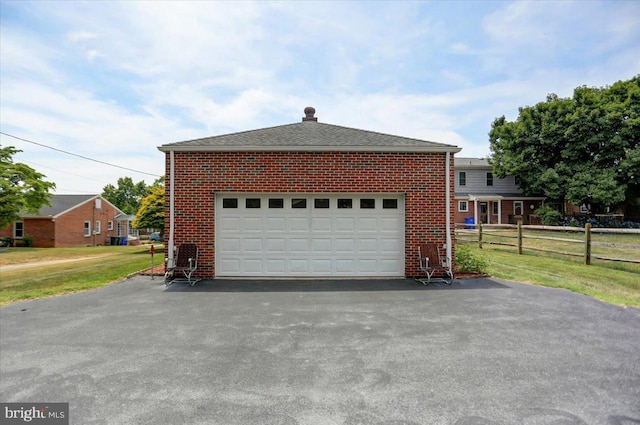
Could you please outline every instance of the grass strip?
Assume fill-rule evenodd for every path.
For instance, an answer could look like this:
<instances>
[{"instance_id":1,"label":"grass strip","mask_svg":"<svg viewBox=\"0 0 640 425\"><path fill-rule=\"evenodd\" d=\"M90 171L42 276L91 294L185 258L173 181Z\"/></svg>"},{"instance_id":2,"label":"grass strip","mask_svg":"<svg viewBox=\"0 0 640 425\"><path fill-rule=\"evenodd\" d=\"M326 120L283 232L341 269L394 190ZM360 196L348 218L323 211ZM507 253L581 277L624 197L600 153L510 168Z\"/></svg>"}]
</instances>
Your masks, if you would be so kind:
<instances>
[{"instance_id":1,"label":"grass strip","mask_svg":"<svg viewBox=\"0 0 640 425\"><path fill-rule=\"evenodd\" d=\"M102 248L95 249L91 247L84 248L84 255L89 259L70 263L50 264L41 266L34 262L34 267L27 269L0 271L0 306L14 302L75 292L98 288L122 280L131 274L149 268L151 264L148 246L133 246L131 247L109 247L104 253ZM79 252L77 248L63 249L49 249L44 261L54 261L58 259L79 258ZM24 256L25 260L24 264L31 262L26 258L33 258L34 253L27 248L18 248L11 252L13 259L20 256ZM157 249L154 258L154 264L159 265L163 263L164 257L161 249ZM5 265L5 257L9 252L1 253L0 261ZM53 251L61 251L57 256ZM96 254L104 254L96 259ZM19 261L11 264L21 264Z\"/></svg>"},{"instance_id":2,"label":"grass strip","mask_svg":"<svg viewBox=\"0 0 640 425\"><path fill-rule=\"evenodd\" d=\"M621 264L604 261L596 261L591 265L585 266L580 259L525 250L523 255L518 255L514 249L495 245L485 245L483 249L479 249L475 243L464 244L469 247L473 253L487 259L489 263L488 270L489 275L503 279L549 287L564 288L579 293L591 296L606 302L623 306L640 307L640 265L630 264Z\"/></svg>"}]
</instances>

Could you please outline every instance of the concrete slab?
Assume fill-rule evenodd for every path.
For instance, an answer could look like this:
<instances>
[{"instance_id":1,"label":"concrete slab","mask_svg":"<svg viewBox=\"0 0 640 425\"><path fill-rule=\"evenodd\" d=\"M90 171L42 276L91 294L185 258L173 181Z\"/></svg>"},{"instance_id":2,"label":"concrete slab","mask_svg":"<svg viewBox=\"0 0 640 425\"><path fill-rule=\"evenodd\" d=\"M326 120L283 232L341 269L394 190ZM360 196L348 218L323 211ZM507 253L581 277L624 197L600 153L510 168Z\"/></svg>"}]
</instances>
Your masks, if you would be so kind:
<instances>
[{"instance_id":1,"label":"concrete slab","mask_svg":"<svg viewBox=\"0 0 640 425\"><path fill-rule=\"evenodd\" d=\"M405 424L640 424L640 309L615 307L569 291L537 287L490 279L462 280L450 287L440 284L425 287L408 280L382 281L204 281L193 287L177 283L166 289L161 280L141 276L91 292L14 304L0 309L0 399L4 402L69 402L72 424Z\"/></svg>"}]
</instances>

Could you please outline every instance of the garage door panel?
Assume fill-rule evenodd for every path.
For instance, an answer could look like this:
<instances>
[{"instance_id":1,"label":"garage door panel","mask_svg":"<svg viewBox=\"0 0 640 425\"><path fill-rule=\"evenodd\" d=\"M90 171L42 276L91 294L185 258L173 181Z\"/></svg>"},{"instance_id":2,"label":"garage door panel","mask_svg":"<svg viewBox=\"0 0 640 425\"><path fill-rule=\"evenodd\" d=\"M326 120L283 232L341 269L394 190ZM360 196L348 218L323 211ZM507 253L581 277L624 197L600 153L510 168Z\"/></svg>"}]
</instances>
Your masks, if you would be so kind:
<instances>
[{"instance_id":1,"label":"garage door panel","mask_svg":"<svg viewBox=\"0 0 640 425\"><path fill-rule=\"evenodd\" d=\"M261 238L250 238L252 239L247 238L245 239L244 240L244 251L247 252L261 253L263 250L263 242Z\"/></svg>"},{"instance_id":2,"label":"garage door panel","mask_svg":"<svg viewBox=\"0 0 640 425\"><path fill-rule=\"evenodd\" d=\"M310 243L308 239L292 238L290 239L289 240L289 244L290 252L295 253L300 253L298 254L310 252L309 251L309 245Z\"/></svg>"},{"instance_id":3,"label":"garage door panel","mask_svg":"<svg viewBox=\"0 0 640 425\"><path fill-rule=\"evenodd\" d=\"M245 217L242 221L242 228L239 230L246 232L256 232L263 233L263 217Z\"/></svg>"},{"instance_id":4,"label":"garage door panel","mask_svg":"<svg viewBox=\"0 0 640 425\"><path fill-rule=\"evenodd\" d=\"M327 217L314 217L312 220L312 232L326 232L328 233L332 231L332 222L331 218Z\"/></svg>"},{"instance_id":5,"label":"garage door panel","mask_svg":"<svg viewBox=\"0 0 640 425\"><path fill-rule=\"evenodd\" d=\"M216 276L329 277L333 276L352 277L386 276L395 277L404 276L404 210L402 197L398 197L398 209L384 209L382 200L394 197L389 195L287 195L257 194L237 195L239 208L221 208L222 195L216 198ZM262 208L245 208L247 198L260 198ZM283 208L269 208L269 198L283 198ZM338 199L351 198L353 208L338 208ZM315 198L330 199L329 208L324 208L327 204L314 203ZM360 202L361 198L375 199L374 208L361 208L362 205L373 205L370 201ZM293 208L292 199L306 199L306 203L294 202L300 208Z\"/></svg>"},{"instance_id":6,"label":"garage door panel","mask_svg":"<svg viewBox=\"0 0 640 425\"><path fill-rule=\"evenodd\" d=\"M290 263L290 273L294 274L299 276L307 274L309 271L309 261L305 259L291 259L289 263Z\"/></svg>"},{"instance_id":7,"label":"garage door panel","mask_svg":"<svg viewBox=\"0 0 640 425\"><path fill-rule=\"evenodd\" d=\"M312 269L313 274L323 274L328 276L332 274L332 270L331 266L332 262L330 259L311 259Z\"/></svg>"},{"instance_id":8,"label":"garage door panel","mask_svg":"<svg viewBox=\"0 0 640 425\"><path fill-rule=\"evenodd\" d=\"M240 229L240 219L237 217L223 217L219 220L218 224L220 228L220 230L225 231L239 231Z\"/></svg>"},{"instance_id":9,"label":"garage door panel","mask_svg":"<svg viewBox=\"0 0 640 425\"><path fill-rule=\"evenodd\" d=\"M334 244L334 249L336 253L344 254L353 253L355 249L355 240L352 238L338 238L340 239L335 239Z\"/></svg>"},{"instance_id":10,"label":"garage door panel","mask_svg":"<svg viewBox=\"0 0 640 425\"><path fill-rule=\"evenodd\" d=\"M266 218L265 220L266 228L265 228L267 232L277 232L281 233L285 231L286 229L285 222L285 218L283 217L272 217L270 218Z\"/></svg>"},{"instance_id":11,"label":"garage door panel","mask_svg":"<svg viewBox=\"0 0 640 425\"><path fill-rule=\"evenodd\" d=\"M373 253L377 252L377 239L371 238L360 238L357 242L357 248L358 252L363 253Z\"/></svg>"},{"instance_id":12,"label":"garage door panel","mask_svg":"<svg viewBox=\"0 0 640 425\"><path fill-rule=\"evenodd\" d=\"M357 230L360 232L365 232L378 233L378 221L377 217L363 217L358 219L358 225Z\"/></svg>"},{"instance_id":13,"label":"garage door panel","mask_svg":"<svg viewBox=\"0 0 640 425\"><path fill-rule=\"evenodd\" d=\"M329 238L319 239L321 238L312 239L312 253L317 254L330 254L332 251L332 240Z\"/></svg>"},{"instance_id":14,"label":"garage door panel","mask_svg":"<svg viewBox=\"0 0 640 425\"><path fill-rule=\"evenodd\" d=\"M400 218L394 217L381 217L378 224L379 230L383 232L391 232L395 233L400 226L401 226L401 222Z\"/></svg>"},{"instance_id":15,"label":"garage door panel","mask_svg":"<svg viewBox=\"0 0 640 425\"><path fill-rule=\"evenodd\" d=\"M224 252L237 253L241 251L241 240L238 238L221 238L218 242L217 247Z\"/></svg>"},{"instance_id":16,"label":"garage door panel","mask_svg":"<svg viewBox=\"0 0 640 425\"><path fill-rule=\"evenodd\" d=\"M350 217L337 217L339 218L335 218L335 230L339 232L354 232L355 230L355 219Z\"/></svg>"},{"instance_id":17,"label":"garage door panel","mask_svg":"<svg viewBox=\"0 0 640 425\"><path fill-rule=\"evenodd\" d=\"M267 270L267 274L272 275L284 275L286 272L286 261L283 259L268 259L266 262Z\"/></svg>"},{"instance_id":18,"label":"garage door panel","mask_svg":"<svg viewBox=\"0 0 640 425\"><path fill-rule=\"evenodd\" d=\"M294 233L308 233L310 230L309 219L305 217L292 217L288 219L288 231Z\"/></svg>"},{"instance_id":19,"label":"garage door panel","mask_svg":"<svg viewBox=\"0 0 640 425\"><path fill-rule=\"evenodd\" d=\"M354 269L355 260L353 259L339 259L335 262L336 266L336 272L341 273L345 273L352 272Z\"/></svg>"}]
</instances>

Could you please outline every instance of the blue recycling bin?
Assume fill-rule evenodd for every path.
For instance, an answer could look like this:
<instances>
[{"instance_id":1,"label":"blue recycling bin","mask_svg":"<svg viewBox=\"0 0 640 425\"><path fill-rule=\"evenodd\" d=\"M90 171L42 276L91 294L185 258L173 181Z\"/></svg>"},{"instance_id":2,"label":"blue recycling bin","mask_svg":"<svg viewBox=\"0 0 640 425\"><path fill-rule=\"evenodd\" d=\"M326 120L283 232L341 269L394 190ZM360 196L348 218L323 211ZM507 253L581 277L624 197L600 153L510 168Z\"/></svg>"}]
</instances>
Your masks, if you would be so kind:
<instances>
[{"instance_id":1,"label":"blue recycling bin","mask_svg":"<svg viewBox=\"0 0 640 425\"><path fill-rule=\"evenodd\" d=\"M122 245L125 246L127 245L127 237L122 237Z\"/></svg>"},{"instance_id":2,"label":"blue recycling bin","mask_svg":"<svg viewBox=\"0 0 640 425\"><path fill-rule=\"evenodd\" d=\"M474 223L474 218L472 217L468 217L466 218L465 219L465 228L468 229L473 229L475 228Z\"/></svg>"}]
</instances>

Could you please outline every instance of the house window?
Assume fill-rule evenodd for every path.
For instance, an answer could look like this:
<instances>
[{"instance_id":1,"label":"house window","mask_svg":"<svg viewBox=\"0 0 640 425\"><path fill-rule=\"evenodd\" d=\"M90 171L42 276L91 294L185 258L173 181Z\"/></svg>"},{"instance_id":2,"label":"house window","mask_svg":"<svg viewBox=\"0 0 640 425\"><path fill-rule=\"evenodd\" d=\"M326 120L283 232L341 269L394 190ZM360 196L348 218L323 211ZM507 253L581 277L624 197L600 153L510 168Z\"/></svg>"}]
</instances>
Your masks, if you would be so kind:
<instances>
[{"instance_id":1,"label":"house window","mask_svg":"<svg viewBox=\"0 0 640 425\"><path fill-rule=\"evenodd\" d=\"M490 172L489 171L486 175L486 185L489 186L493 186L493 174Z\"/></svg>"},{"instance_id":2,"label":"house window","mask_svg":"<svg viewBox=\"0 0 640 425\"><path fill-rule=\"evenodd\" d=\"M398 207L398 203L397 199L383 199L383 209L397 209Z\"/></svg>"},{"instance_id":3,"label":"house window","mask_svg":"<svg viewBox=\"0 0 640 425\"><path fill-rule=\"evenodd\" d=\"M493 207L492 206L494 215L498 215L499 213L499 203L500 201L495 202L495 201L492 203Z\"/></svg>"},{"instance_id":4,"label":"house window","mask_svg":"<svg viewBox=\"0 0 640 425\"><path fill-rule=\"evenodd\" d=\"M108 221L108 231L112 231L114 227L113 225L113 221Z\"/></svg>"},{"instance_id":5,"label":"house window","mask_svg":"<svg viewBox=\"0 0 640 425\"><path fill-rule=\"evenodd\" d=\"M360 199L360 208L363 209L375 209L375 199Z\"/></svg>"},{"instance_id":6,"label":"house window","mask_svg":"<svg viewBox=\"0 0 640 425\"><path fill-rule=\"evenodd\" d=\"M294 209L305 209L307 206L307 200L303 198L293 198L291 202L291 208Z\"/></svg>"},{"instance_id":7,"label":"house window","mask_svg":"<svg viewBox=\"0 0 640 425\"><path fill-rule=\"evenodd\" d=\"M24 222L20 221L16 221L14 224L14 239L22 239L24 236Z\"/></svg>"},{"instance_id":8,"label":"house window","mask_svg":"<svg viewBox=\"0 0 640 425\"><path fill-rule=\"evenodd\" d=\"M466 186L466 172L462 171L460 171L459 174L459 185L462 186Z\"/></svg>"},{"instance_id":9,"label":"house window","mask_svg":"<svg viewBox=\"0 0 640 425\"><path fill-rule=\"evenodd\" d=\"M459 201L458 206L459 213L460 212L468 212L468 201Z\"/></svg>"},{"instance_id":10,"label":"house window","mask_svg":"<svg viewBox=\"0 0 640 425\"><path fill-rule=\"evenodd\" d=\"M95 234L100 234L101 232L101 223L100 221L96 221L95 224L95 231L94 229Z\"/></svg>"},{"instance_id":11,"label":"house window","mask_svg":"<svg viewBox=\"0 0 640 425\"><path fill-rule=\"evenodd\" d=\"M514 201L514 215L523 215L523 201Z\"/></svg>"},{"instance_id":12,"label":"house window","mask_svg":"<svg viewBox=\"0 0 640 425\"><path fill-rule=\"evenodd\" d=\"M87 237L91 236L91 222L89 221L85 221L84 224L84 236Z\"/></svg>"}]
</instances>

